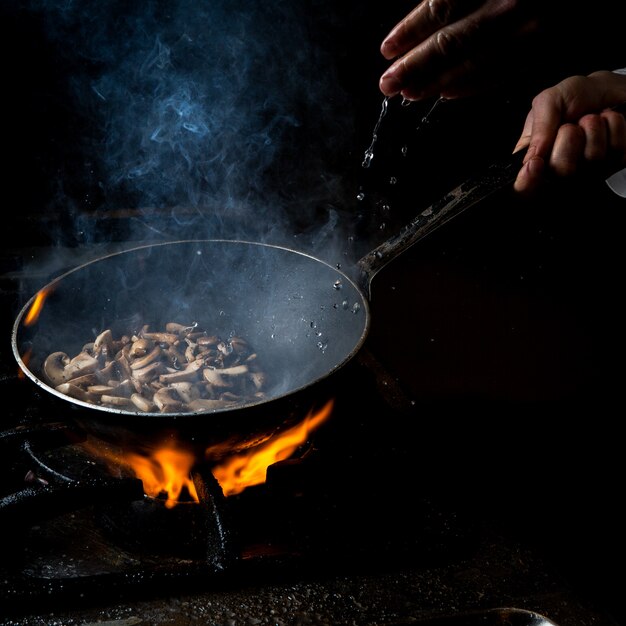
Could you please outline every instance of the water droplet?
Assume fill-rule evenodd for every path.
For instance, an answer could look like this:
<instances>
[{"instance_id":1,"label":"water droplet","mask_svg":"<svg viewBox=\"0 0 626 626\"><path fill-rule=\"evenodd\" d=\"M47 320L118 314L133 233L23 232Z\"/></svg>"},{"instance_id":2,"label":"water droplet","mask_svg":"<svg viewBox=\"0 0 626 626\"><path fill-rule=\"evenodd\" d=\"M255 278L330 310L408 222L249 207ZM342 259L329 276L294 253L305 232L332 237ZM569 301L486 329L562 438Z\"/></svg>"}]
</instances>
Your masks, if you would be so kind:
<instances>
[{"instance_id":1,"label":"water droplet","mask_svg":"<svg viewBox=\"0 0 626 626\"><path fill-rule=\"evenodd\" d=\"M357 195L357 199L358 201L362 201L365 197L365 194L363 192L359 192Z\"/></svg>"},{"instance_id":2,"label":"water droplet","mask_svg":"<svg viewBox=\"0 0 626 626\"><path fill-rule=\"evenodd\" d=\"M402 147L401 151L403 156L406 156L408 151L408 147L406 145Z\"/></svg>"},{"instance_id":3,"label":"water droplet","mask_svg":"<svg viewBox=\"0 0 626 626\"><path fill-rule=\"evenodd\" d=\"M403 97L401 102L401 106L407 107L408 106L412 103L412 101L404 97Z\"/></svg>"},{"instance_id":4,"label":"water droplet","mask_svg":"<svg viewBox=\"0 0 626 626\"><path fill-rule=\"evenodd\" d=\"M342 288L342 283L340 279L338 279L334 282L333 287L334 289L338 290Z\"/></svg>"},{"instance_id":5,"label":"water droplet","mask_svg":"<svg viewBox=\"0 0 626 626\"><path fill-rule=\"evenodd\" d=\"M356 314L357 313L360 311L360 307L361 308L359 303L354 303L354 304L352 307L352 313Z\"/></svg>"},{"instance_id":6,"label":"water droplet","mask_svg":"<svg viewBox=\"0 0 626 626\"><path fill-rule=\"evenodd\" d=\"M349 308L349 304L347 300L344 300L342 303L342 307L345 311L346 310Z\"/></svg>"},{"instance_id":7,"label":"water droplet","mask_svg":"<svg viewBox=\"0 0 626 626\"><path fill-rule=\"evenodd\" d=\"M390 209L390 205L386 204L382 205L382 210L386 212L388 212Z\"/></svg>"},{"instance_id":8,"label":"water droplet","mask_svg":"<svg viewBox=\"0 0 626 626\"><path fill-rule=\"evenodd\" d=\"M383 118L387 111L389 98L387 95L383 100L379 117L376 123L373 131L373 135L371 143L368 149L366 150L362 164L363 168L368 168L370 165L374 155L374 146L377 140L377 134L378 130Z\"/></svg>"},{"instance_id":9,"label":"water droplet","mask_svg":"<svg viewBox=\"0 0 626 626\"><path fill-rule=\"evenodd\" d=\"M395 185L397 182L397 178L395 176L391 176L389 182L391 185Z\"/></svg>"},{"instance_id":10,"label":"water droplet","mask_svg":"<svg viewBox=\"0 0 626 626\"><path fill-rule=\"evenodd\" d=\"M384 230L386 228L386 224L384 222L380 224L379 228L380 230Z\"/></svg>"},{"instance_id":11,"label":"water droplet","mask_svg":"<svg viewBox=\"0 0 626 626\"><path fill-rule=\"evenodd\" d=\"M317 341L317 346L320 350L323 354L327 348L328 344L322 343L324 342L319 341L318 343Z\"/></svg>"}]
</instances>

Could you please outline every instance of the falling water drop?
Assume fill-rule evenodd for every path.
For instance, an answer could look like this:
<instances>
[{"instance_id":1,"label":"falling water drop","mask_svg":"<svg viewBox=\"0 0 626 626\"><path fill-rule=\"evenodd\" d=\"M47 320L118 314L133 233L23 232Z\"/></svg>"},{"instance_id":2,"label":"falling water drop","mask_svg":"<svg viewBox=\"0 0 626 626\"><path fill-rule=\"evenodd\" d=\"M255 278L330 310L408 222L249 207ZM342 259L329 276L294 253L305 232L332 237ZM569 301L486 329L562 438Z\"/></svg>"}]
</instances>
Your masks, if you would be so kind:
<instances>
[{"instance_id":1,"label":"falling water drop","mask_svg":"<svg viewBox=\"0 0 626 626\"><path fill-rule=\"evenodd\" d=\"M365 168L369 168L369 167L374 156L372 148L368 148L365 153L364 155L364 159L362 163L362 167ZM377 138L378 137L374 134L373 136L372 145L376 142Z\"/></svg>"},{"instance_id":2,"label":"falling water drop","mask_svg":"<svg viewBox=\"0 0 626 626\"><path fill-rule=\"evenodd\" d=\"M422 119L416 128L417 131L420 131L423 126L429 123L431 116L440 104L446 101L446 99L440 96L434 103Z\"/></svg>"},{"instance_id":3,"label":"falling water drop","mask_svg":"<svg viewBox=\"0 0 626 626\"><path fill-rule=\"evenodd\" d=\"M383 100L379 117L375 125L373 132L372 140L370 145L366 151L365 150L364 159L362 163L362 167L367 168L369 167L374 156L374 147L377 140L377 133L383 118L386 114L388 106L389 98L387 95Z\"/></svg>"}]
</instances>

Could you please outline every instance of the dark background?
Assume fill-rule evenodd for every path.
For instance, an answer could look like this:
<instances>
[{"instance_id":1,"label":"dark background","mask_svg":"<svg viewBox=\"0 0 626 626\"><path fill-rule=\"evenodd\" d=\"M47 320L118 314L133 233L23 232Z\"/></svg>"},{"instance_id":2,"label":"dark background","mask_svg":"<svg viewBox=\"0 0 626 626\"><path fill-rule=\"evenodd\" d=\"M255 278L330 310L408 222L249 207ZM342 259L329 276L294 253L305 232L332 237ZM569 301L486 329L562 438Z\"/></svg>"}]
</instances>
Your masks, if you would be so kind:
<instances>
[{"instance_id":1,"label":"dark background","mask_svg":"<svg viewBox=\"0 0 626 626\"><path fill-rule=\"evenodd\" d=\"M423 466L424 483L413 488L479 517L491 518L539 547L585 596L620 615L624 560L623 457L620 421L623 410L624 341L623 268L624 201L611 193L602 180L582 178L549 184L536 198L523 201L506 188L425 239L380 273L373 283L371 349L395 377L413 403L402 438L414 444L416 462ZM332 73L337 99L319 93L326 105L322 125L316 117L315 93L301 100L303 122L267 169L265 182L295 180L297 185L283 190L282 198L293 230L315 244L317 221L327 227L330 214L338 216L337 229L351 234L355 253L368 249L456 184L514 146L533 93L559 75L617 67L593 64L591 38L581 39L581 60L566 54L548 77L533 73L499 93L441 105L425 125L420 122L433 102L402 107L395 99L381 125L371 168L360 167L383 101L376 82L385 65L377 50L381 39L411 3L385 3L385 16L360 3L302 2L310 38L325 54L317 60ZM107 127L76 96L76 81L103 72L101 64L85 62L77 40L51 38L44 14L27 3L4 3L2 10L4 211L7 227L0 229L3 248L83 245L110 238L155 237L154 230L136 231L134 225L86 231L84 226L117 209L142 209L137 190L110 186L97 148ZM312 189L318 189L320 174L333 182L300 212L297 203ZM302 157L299 171L286 170Z\"/></svg>"}]
</instances>

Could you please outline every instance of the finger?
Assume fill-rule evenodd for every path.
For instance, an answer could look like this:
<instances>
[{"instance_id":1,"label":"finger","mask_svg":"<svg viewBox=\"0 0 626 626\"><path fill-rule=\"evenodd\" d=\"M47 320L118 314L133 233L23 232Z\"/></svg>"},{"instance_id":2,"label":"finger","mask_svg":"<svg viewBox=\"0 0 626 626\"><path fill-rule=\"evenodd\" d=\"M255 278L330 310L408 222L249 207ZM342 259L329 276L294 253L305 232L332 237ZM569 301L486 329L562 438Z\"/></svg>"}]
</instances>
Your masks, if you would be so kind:
<instances>
[{"instance_id":1,"label":"finger","mask_svg":"<svg viewBox=\"0 0 626 626\"><path fill-rule=\"evenodd\" d=\"M424 25L428 23L427 1L425 0L419 4L388 33L381 45L380 50L383 57L390 60L396 57L404 54L413 47L420 43L434 32L436 27L429 28Z\"/></svg>"},{"instance_id":2,"label":"finger","mask_svg":"<svg viewBox=\"0 0 626 626\"><path fill-rule=\"evenodd\" d=\"M591 163L597 163L607 159L608 155L608 124L603 117L598 114L589 114L584 116L579 120L578 124L583 131L585 139L583 156L585 160Z\"/></svg>"},{"instance_id":3,"label":"finger","mask_svg":"<svg viewBox=\"0 0 626 626\"><path fill-rule=\"evenodd\" d=\"M540 157L533 157L524 163L517 176L513 186L515 191L525 195L530 195L538 189L543 181L546 169L546 162Z\"/></svg>"},{"instance_id":4,"label":"finger","mask_svg":"<svg viewBox=\"0 0 626 626\"><path fill-rule=\"evenodd\" d=\"M548 160L550 153L559 131L559 127L563 120L563 112L566 108L560 92L557 88L551 88L540 93L533 99L531 111L527 117L522 135L518 141L518 147L528 146L525 161L538 157L544 160Z\"/></svg>"},{"instance_id":5,"label":"finger","mask_svg":"<svg viewBox=\"0 0 626 626\"><path fill-rule=\"evenodd\" d=\"M476 69L469 56L459 53L466 49L472 49L470 40L472 29L466 27L466 21L462 20L438 30L436 35L428 38L399 58L383 73L379 82L380 89L385 96L395 96L403 90L410 89L416 99L432 96L439 90L445 76L451 69L463 64L470 73Z\"/></svg>"},{"instance_id":6,"label":"finger","mask_svg":"<svg viewBox=\"0 0 626 626\"><path fill-rule=\"evenodd\" d=\"M388 60L404 54L421 43L444 27L450 24L467 13L473 6L478 4L479 0L460 2L456 0L423 0L404 18L390 31L381 44L381 54Z\"/></svg>"},{"instance_id":7,"label":"finger","mask_svg":"<svg viewBox=\"0 0 626 626\"><path fill-rule=\"evenodd\" d=\"M559 177L566 177L571 176L577 172L585 149L585 134L582 128L578 124L566 123L559 128L549 159L549 166L551 171Z\"/></svg>"},{"instance_id":8,"label":"finger","mask_svg":"<svg viewBox=\"0 0 626 626\"><path fill-rule=\"evenodd\" d=\"M608 147L607 148L612 164L618 169L626 165L626 118L620 113L610 110L601 112L601 116L606 123Z\"/></svg>"}]
</instances>

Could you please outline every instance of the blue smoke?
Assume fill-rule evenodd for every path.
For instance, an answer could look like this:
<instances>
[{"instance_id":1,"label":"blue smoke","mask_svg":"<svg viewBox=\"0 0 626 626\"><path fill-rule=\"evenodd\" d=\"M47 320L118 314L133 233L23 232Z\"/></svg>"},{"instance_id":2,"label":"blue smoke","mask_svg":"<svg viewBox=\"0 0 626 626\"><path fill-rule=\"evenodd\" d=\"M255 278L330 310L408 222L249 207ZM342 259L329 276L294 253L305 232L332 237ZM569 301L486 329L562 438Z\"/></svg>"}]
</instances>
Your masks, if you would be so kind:
<instances>
[{"instance_id":1,"label":"blue smoke","mask_svg":"<svg viewBox=\"0 0 626 626\"><path fill-rule=\"evenodd\" d=\"M328 51L316 44L305 4L296 0L249 1L209 0L144 0L140 2L83 0L32 0L29 4L45 21L46 31L67 71L72 92L70 105L88 130L80 139L82 150L97 183L102 210L121 207L155 209L182 207L193 210L200 232L212 218L234 219L249 226L262 222L275 228L296 207L305 214L308 205L340 201L344 191L327 158L343 150L337 137L349 140L351 123Z\"/></svg>"}]
</instances>

